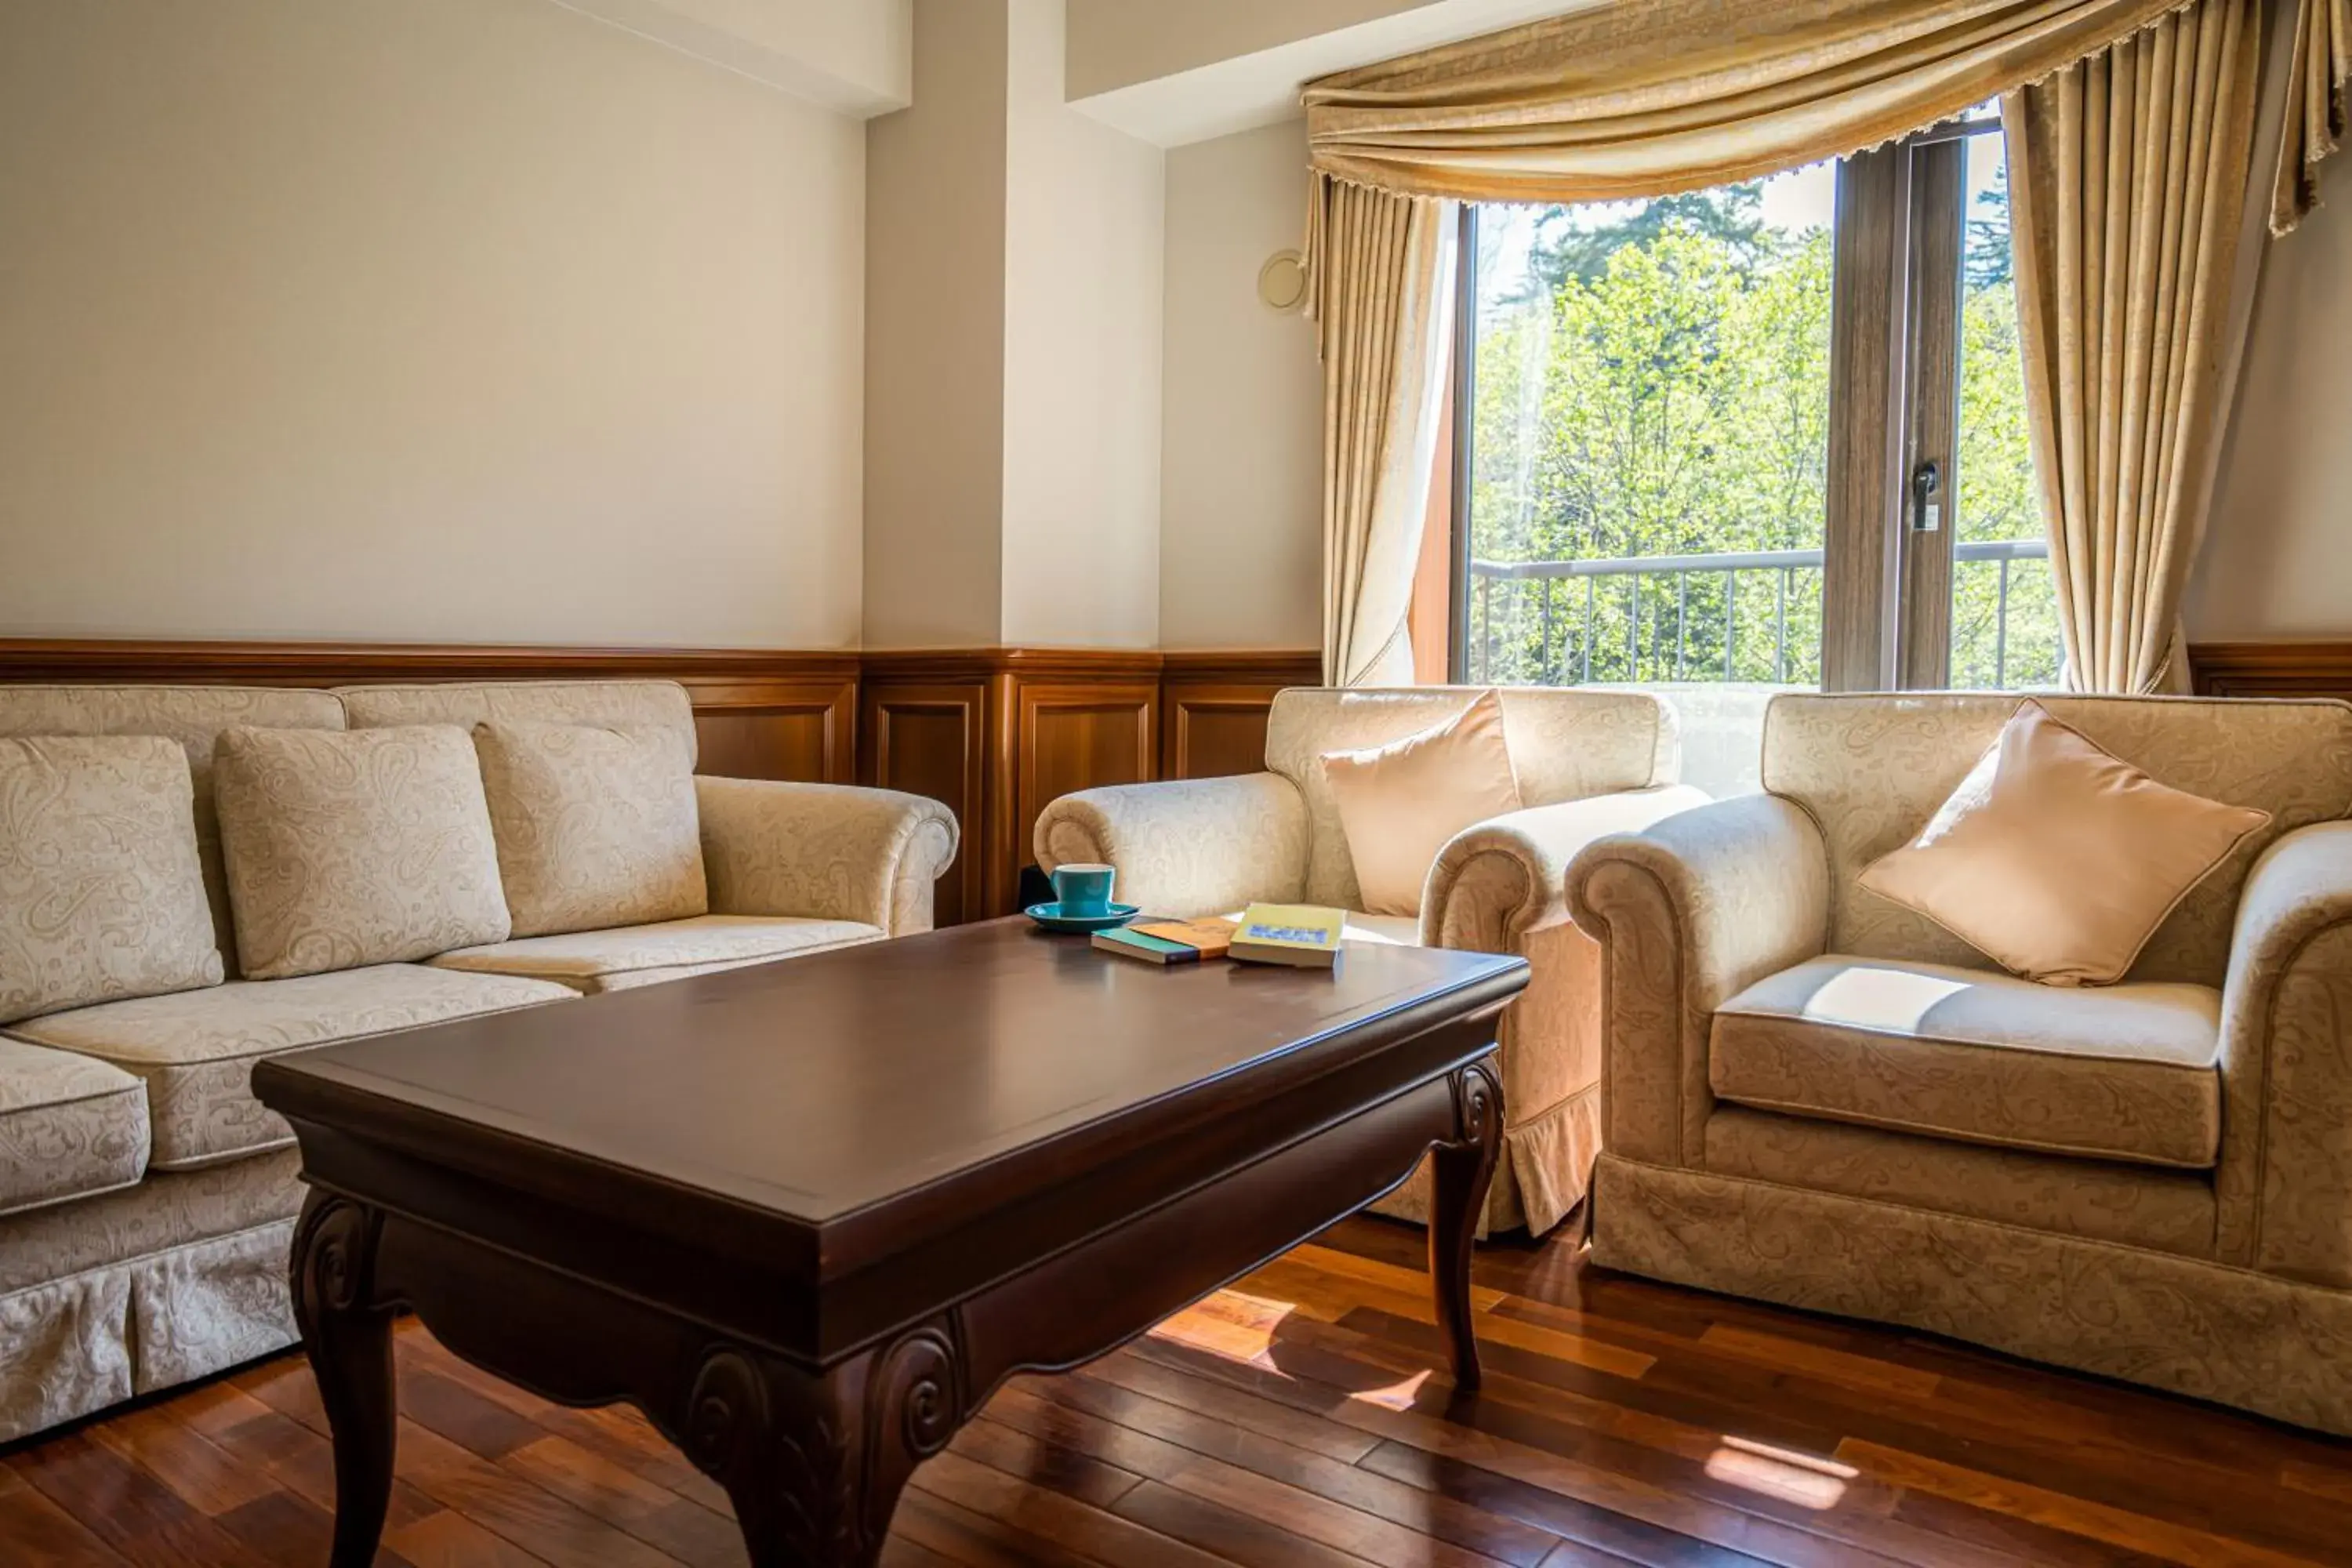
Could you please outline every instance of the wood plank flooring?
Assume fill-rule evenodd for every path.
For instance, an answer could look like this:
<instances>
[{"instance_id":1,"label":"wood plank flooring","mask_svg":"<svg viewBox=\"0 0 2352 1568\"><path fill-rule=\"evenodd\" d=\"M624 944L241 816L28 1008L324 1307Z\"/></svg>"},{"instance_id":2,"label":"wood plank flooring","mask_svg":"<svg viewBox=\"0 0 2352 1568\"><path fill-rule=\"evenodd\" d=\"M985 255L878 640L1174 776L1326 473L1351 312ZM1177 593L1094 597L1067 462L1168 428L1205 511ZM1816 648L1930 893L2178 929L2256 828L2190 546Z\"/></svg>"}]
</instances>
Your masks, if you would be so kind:
<instances>
[{"instance_id":1,"label":"wood plank flooring","mask_svg":"<svg viewBox=\"0 0 2352 1568\"><path fill-rule=\"evenodd\" d=\"M884 1561L897 1568L1108 1565L1112 1568L1566 1568L1570 1565L1893 1564L2352 1564L2352 1445L2111 1384L2076 1378L1927 1338L1686 1291L1587 1268L1570 1238L1481 1248L1475 1300L1489 1379L1475 1398L1451 1388L1423 1276L1419 1230L1354 1219L1076 1374L1017 1379L913 1482ZM408 1321L397 1338L403 1418L385 1568L700 1568L743 1562L724 1498L631 1410L564 1410L469 1368ZM9 1568L323 1564L332 1505L330 1447L306 1363L293 1353L0 1454L0 1562Z\"/></svg>"}]
</instances>

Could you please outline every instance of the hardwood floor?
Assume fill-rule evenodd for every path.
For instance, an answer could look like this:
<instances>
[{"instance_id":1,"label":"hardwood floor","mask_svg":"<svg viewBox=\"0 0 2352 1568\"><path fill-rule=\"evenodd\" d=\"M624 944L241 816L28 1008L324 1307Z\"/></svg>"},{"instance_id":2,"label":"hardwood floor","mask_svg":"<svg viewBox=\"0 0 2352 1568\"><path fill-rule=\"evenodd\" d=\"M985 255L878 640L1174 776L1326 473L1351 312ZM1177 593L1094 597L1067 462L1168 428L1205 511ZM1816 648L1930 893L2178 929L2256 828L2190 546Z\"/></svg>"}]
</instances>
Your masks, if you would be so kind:
<instances>
[{"instance_id":1,"label":"hardwood floor","mask_svg":"<svg viewBox=\"0 0 2352 1568\"><path fill-rule=\"evenodd\" d=\"M1797 1314L1589 1269L1567 1238L1480 1250L1476 1304L1488 1381L1475 1398L1454 1397L1420 1267L1420 1231L1354 1219L1079 1373L1017 1380L914 1479L884 1562L901 1567L1099 1564L1123 1568L1565 1567L1570 1564L2261 1564L2352 1562L2352 1444L1891 1331ZM382 1563L420 1568L665 1568L742 1562L724 1498L631 1411L558 1408L457 1362L413 1321L397 1337L402 1403L399 1473ZM0 1563L11 1568L324 1563L332 1500L329 1446L306 1364L295 1353L0 1454Z\"/></svg>"}]
</instances>

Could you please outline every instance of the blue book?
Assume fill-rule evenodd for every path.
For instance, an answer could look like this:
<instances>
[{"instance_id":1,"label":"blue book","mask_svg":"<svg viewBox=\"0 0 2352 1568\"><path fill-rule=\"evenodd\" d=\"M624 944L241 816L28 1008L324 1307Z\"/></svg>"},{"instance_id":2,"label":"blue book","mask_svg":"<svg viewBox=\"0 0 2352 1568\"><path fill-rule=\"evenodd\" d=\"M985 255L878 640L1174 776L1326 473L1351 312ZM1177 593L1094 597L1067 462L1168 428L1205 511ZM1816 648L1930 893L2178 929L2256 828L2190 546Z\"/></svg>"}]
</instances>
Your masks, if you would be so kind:
<instances>
[{"instance_id":1,"label":"blue book","mask_svg":"<svg viewBox=\"0 0 2352 1568\"><path fill-rule=\"evenodd\" d=\"M1200 962L1201 950L1183 943L1152 936L1126 928L1118 928L1094 933L1091 943L1099 950L1161 965Z\"/></svg>"}]
</instances>

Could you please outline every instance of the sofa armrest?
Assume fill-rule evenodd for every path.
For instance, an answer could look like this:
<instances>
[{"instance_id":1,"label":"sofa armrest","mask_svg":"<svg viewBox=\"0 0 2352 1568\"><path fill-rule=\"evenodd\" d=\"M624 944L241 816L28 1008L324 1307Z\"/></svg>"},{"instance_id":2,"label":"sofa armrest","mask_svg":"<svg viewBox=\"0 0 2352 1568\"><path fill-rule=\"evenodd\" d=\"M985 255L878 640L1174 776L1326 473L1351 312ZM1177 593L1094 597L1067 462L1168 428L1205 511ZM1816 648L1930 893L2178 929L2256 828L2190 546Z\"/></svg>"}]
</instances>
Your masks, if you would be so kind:
<instances>
[{"instance_id":1,"label":"sofa armrest","mask_svg":"<svg viewBox=\"0 0 2352 1568\"><path fill-rule=\"evenodd\" d=\"M2222 1261L2341 1289L2352 1288L2352 821L2310 826L2281 837L2257 862L2241 896L2223 997L2221 1038L2224 1131L2215 1186L2219 1202L2217 1251Z\"/></svg>"},{"instance_id":2,"label":"sofa armrest","mask_svg":"<svg viewBox=\"0 0 2352 1568\"><path fill-rule=\"evenodd\" d=\"M1603 1088L1604 1144L1630 1157L1671 1165L1695 1164L1712 1101L1707 1072L1707 1037L1716 1007L1758 980L1825 951L1831 896L1827 855L1818 826L1800 807L1777 796L1758 794L1712 804L1669 816L1641 833L1601 837L1575 856L1566 879L1571 918L1602 947Z\"/></svg>"},{"instance_id":3,"label":"sofa armrest","mask_svg":"<svg viewBox=\"0 0 2352 1568\"><path fill-rule=\"evenodd\" d=\"M1673 814L1709 804L1709 796L1694 786L1676 784L1612 794L1525 809L1473 825L1445 844L1429 875L1422 904L1421 940L1424 945L1496 953L1520 953L1527 934L1567 921L1566 872L1572 858L1590 843L1609 834L1639 831Z\"/></svg>"},{"instance_id":4,"label":"sofa armrest","mask_svg":"<svg viewBox=\"0 0 2352 1568\"><path fill-rule=\"evenodd\" d=\"M824 784L697 776L696 782L709 907L714 913L790 916L855 921L879 927L894 937L930 930L934 883L954 859L960 835L954 815L938 800L894 791Z\"/></svg>"},{"instance_id":5,"label":"sofa armrest","mask_svg":"<svg viewBox=\"0 0 2352 1568\"><path fill-rule=\"evenodd\" d=\"M1303 895L1309 837L1306 805L1294 785L1276 773L1261 773L1094 788L1060 797L1042 812L1034 833L1034 849L1044 870L1074 862L1105 862L1117 868L1116 897L1156 913L1181 917L1228 912L1255 900L1295 900Z\"/></svg>"}]
</instances>

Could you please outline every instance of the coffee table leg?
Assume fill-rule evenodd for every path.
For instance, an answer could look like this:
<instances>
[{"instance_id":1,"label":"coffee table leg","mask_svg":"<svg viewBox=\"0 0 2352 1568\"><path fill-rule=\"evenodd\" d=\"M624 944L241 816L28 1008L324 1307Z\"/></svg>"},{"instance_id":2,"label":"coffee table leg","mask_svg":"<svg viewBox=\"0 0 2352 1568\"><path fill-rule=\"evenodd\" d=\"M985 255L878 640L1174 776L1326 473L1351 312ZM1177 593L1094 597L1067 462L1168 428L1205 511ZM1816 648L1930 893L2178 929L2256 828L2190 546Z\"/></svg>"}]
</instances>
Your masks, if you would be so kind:
<instances>
[{"instance_id":1,"label":"coffee table leg","mask_svg":"<svg viewBox=\"0 0 2352 1568\"><path fill-rule=\"evenodd\" d=\"M704 1354L677 1428L687 1456L729 1490L753 1568L868 1568L878 1560L898 1498L917 1464L944 1447L963 1418L958 1328L950 1314L917 1327L817 1376L748 1349L720 1345Z\"/></svg>"},{"instance_id":2,"label":"coffee table leg","mask_svg":"<svg viewBox=\"0 0 2352 1568\"><path fill-rule=\"evenodd\" d=\"M396 1411L392 1341L393 1314L369 1300L379 1220L369 1210L342 1198L313 1189L304 1206L292 1249L291 1285L295 1312L331 1431L336 1504L331 1568L370 1568L385 1520L394 1473Z\"/></svg>"},{"instance_id":3,"label":"coffee table leg","mask_svg":"<svg viewBox=\"0 0 2352 1568\"><path fill-rule=\"evenodd\" d=\"M1430 1267L1438 1316L1448 1343L1456 1388L1469 1391L1480 1385L1481 1372L1474 1331L1470 1292L1473 1242L1484 1211L1502 1140L1504 1107L1501 1087L1490 1057L1458 1069L1452 1079L1456 1113L1456 1141L1433 1149L1429 1237Z\"/></svg>"}]
</instances>

